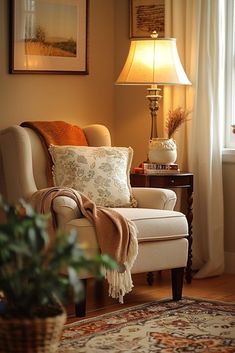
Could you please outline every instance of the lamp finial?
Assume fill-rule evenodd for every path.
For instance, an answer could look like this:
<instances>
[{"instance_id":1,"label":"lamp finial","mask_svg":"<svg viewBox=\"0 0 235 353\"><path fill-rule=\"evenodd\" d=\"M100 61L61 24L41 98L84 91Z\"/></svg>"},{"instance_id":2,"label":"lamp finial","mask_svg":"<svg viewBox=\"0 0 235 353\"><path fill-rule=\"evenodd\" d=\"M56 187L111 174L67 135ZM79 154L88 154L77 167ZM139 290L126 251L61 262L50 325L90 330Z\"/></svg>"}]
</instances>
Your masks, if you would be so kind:
<instances>
[{"instance_id":1,"label":"lamp finial","mask_svg":"<svg viewBox=\"0 0 235 353\"><path fill-rule=\"evenodd\" d=\"M152 37L150 38L157 39L158 35L158 34L155 29L154 31L152 31L150 36Z\"/></svg>"}]
</instances>

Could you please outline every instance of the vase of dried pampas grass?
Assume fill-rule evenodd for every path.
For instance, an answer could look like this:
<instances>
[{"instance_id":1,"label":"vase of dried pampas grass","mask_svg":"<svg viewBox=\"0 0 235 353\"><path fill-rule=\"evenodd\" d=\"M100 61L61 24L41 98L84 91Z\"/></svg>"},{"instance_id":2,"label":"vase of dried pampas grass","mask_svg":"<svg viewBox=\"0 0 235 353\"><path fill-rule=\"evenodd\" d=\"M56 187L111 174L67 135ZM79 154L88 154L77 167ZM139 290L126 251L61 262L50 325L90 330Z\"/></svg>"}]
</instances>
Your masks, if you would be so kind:
<instances>
[{"instance_id":1,"label":"vase of dried pampas grass","mask_svg":"<svg viewBox=\"0 0 235 353\"><path fill-rule=\"evenodd\" d=\"M175 141L171 138L170 139L166 138L154 138L150 141L149 146L149 152L148 154L149 162L153 163L162 164L170 164L175 162L177 157L177 150Z\"/></svg>"},{"instance_id":2,"label":"vase of dried pampas grass","mask_svg":"<svg viewBox=\"0 0 235 353\"><path fill-rule=\"evenodd\" d=\"M182 109L183 108L179 107L174 110L168 112L168 116L166 122L166 126L167 138L153 138L150 140L149 147L148 158L151 163L166 164L171 164L176 162L177 156L177 148L176 143L174 139L174 135L181 125L187 121L187 118L190 112Z\"/></svg>"}]
</instances>

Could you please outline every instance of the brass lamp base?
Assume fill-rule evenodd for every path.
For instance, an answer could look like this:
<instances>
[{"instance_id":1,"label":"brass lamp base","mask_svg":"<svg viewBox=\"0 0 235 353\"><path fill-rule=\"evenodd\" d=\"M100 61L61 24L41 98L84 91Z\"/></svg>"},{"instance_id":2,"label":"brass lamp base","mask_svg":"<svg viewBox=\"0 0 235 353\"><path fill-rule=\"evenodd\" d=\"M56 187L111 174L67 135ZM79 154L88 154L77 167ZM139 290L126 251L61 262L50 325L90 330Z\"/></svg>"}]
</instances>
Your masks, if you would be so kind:
<instances>
[{"instance_id":1,"label":"brass lamp base","mask_svg":"<svg viewBox=\"0 0 235 353\"><path fill-rule=\"evenodd\" d=\"M146 97L149 101L149 107L151 115L151 129L150 140L152 140L154 138L158 137L157 132L157 123L156 121L157 117L157 113L159 109L160 104L159 103L162 97L159 93L162 90L156 86L158 85L153 85L149 88L147 88L148 93Z\"/></svg>"}]
</instances>

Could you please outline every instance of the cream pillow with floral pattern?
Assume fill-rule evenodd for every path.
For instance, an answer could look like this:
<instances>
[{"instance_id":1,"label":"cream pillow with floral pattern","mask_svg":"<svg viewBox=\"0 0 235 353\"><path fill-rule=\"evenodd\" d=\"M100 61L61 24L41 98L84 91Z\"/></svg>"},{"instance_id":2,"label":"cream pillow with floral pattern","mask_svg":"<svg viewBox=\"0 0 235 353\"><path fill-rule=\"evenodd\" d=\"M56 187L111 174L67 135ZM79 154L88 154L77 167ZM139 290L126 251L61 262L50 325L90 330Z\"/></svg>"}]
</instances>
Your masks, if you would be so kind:
<instances>
[{"instance_id":1,"label":"cream pillow with floral pattern","mask_svg":"<svg viewBox=\"0 0 235 353\"><path fill-rule=\"evenodd\" d=\"M59 146L51 145L49 149L53 162L53 177L55 186L70 187L84 194L99 206L112 207L134 207L136 202L132 196L129 176L131 163L133 155L133 151L131 147L100 147L66 146Z\"/></svg>"}]
</instances>

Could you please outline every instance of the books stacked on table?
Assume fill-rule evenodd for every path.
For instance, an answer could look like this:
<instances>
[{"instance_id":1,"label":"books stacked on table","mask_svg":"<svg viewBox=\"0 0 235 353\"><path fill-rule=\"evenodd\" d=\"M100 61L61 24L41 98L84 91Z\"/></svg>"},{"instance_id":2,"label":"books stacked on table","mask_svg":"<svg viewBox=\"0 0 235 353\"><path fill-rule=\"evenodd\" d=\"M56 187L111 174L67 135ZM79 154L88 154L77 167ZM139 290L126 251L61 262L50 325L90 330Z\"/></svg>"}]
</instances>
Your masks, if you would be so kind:
<instances>
[{"instance_id":1,"label":"books stacked on table","mask_svg":"<svg viewBox=\"0 0 235 353\"><path fill-rule=\"evenodd\" d=\"M167 164L149 163L143 163L144 174L153 174L151 175L158 174L169 174L181 172L180 171L178 164L174 163Z\"/></svg>"}]
</instances>

